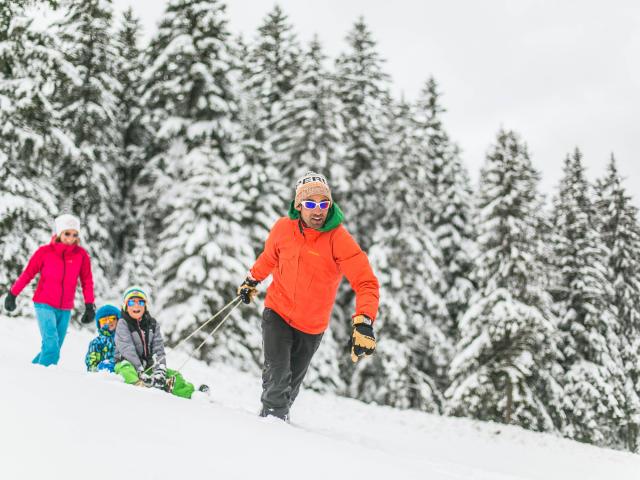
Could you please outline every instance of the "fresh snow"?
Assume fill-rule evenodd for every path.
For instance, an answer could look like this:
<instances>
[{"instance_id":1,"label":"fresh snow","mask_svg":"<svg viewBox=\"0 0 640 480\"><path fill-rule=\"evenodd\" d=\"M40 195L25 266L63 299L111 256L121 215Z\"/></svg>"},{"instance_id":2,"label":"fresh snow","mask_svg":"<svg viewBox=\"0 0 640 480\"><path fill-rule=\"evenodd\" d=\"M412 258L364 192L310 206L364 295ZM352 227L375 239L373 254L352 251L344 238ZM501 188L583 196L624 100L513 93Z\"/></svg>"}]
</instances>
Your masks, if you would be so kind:
<instances>
[{"instance_id":1,"label":"fresh snow","mask_svg":"<svg viewBox=\"0 0 640 480\"><path fill-rule=\"evenodd\" d=\"M546 434L538 434L515 427L392 409L326 394L302 391L292 411L292 424L257 417L261 379L223 365L208 366L192 359L183 372L188 380L211 385L210 396L197 392L192 400L184 400L159 391L126 385L116 375L85 372L83 359L93 331L70 327L59 366L46 368L29 364L41 341L34 318L10 318L0 314L0 376L3 380L3 394L0 406L0 478L13 480L42 478L67 480L208 478L213 479L345 479L514 480L537 479L587 480L594 479L637 480L640 476L640 456L581 444ZM187 357L181 351L168 354L169 366L178 367Z\"/></svg>"}]
</instances>

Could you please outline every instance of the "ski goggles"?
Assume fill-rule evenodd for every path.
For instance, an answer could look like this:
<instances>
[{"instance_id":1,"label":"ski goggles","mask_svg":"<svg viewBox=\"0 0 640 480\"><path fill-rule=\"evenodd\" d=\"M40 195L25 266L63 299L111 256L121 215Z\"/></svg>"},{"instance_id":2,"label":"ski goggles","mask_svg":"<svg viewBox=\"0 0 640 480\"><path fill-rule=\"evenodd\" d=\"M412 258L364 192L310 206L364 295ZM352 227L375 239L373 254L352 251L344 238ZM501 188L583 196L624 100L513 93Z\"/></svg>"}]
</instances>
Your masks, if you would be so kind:
<instances>
[{"instance_id":1,"label":"ski goggles","mask_svg":"<svg viewBox=\"0 0 640 480\"><path fill-rule=\"evenodd\" d=\"M106 316L99 319L98 318L98 323L100 327L102 327L109 324L113 322L113 323L117 322L118 318L114 315L109 315L111 316Z\"/></svg>"},{"instance_id":2,"label":"ski goggles","mask_svg":"<svg viewBox=\"0 0 640 480\"><path fill-rule=\"evenodd\" d=\"M138 305L144 307L146 303L144 299L136 298L132 298L127 300L127 306L132 307L135 305Z\"/></svg>"},{"instance_id":3,"label":"ski goggles","mask_svg":"<svg viewBox=\"0 0 640 480\"><path fill-rule=\"evenodd\" d=\"M309 200L305 200L301 202L303 203L302 204L305 209L310 209L310 210L314 209L319 206L322 210L328 209L331 203L329 200L325 200L318 202L313 201Z\"/></svg>"}]
</instances>

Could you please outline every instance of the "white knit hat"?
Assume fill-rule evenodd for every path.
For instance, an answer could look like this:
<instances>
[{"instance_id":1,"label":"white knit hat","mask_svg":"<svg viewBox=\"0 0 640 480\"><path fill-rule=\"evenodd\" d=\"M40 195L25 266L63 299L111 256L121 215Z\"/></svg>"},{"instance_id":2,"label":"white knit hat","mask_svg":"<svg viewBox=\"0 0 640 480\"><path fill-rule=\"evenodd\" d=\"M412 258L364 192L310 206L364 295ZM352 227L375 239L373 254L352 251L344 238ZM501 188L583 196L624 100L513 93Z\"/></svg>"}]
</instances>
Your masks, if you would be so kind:
<instances>
[{"instance_id":1,"label":"white knit hat","mask_svg":"<svg viewBox=\"0 0 640 480\"><path fill-rule=\"evenodd\" d=\"M303 200L313 195L319 194L325 196L332 201L331 192L326 178L321 174L314 172L307 172L304 176L299 179L296 184L296 191L294 203L294 207L298 207Z\"/></svg>"},{"instance_id":2,"label":"white knit hat","mask_svg":"<svg viewBox=\"0 0 640 480\"><path fill-rule=\"evenodd\" d=\"M80 232L80 222L78 218L72 215L68 214L63 214L56 218L55 219L55 232L57 236L60 236L63 231L68 230L75 230Z\"/></svg>"}]
</instances>

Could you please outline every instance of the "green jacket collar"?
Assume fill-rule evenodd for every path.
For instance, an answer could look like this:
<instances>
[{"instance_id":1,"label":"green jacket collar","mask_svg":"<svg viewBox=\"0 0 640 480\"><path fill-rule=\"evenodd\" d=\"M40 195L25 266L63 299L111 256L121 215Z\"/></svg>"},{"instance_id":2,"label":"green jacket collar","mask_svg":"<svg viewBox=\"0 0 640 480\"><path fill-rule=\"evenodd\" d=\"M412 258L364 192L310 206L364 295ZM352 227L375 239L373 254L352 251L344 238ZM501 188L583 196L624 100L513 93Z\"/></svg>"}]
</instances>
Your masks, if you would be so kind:
<instances>
[{"instance_id":1,"label":"green jacket collar","mask_svg":"<svg viewBox=\"0 0 640 480\"><path fill-rule=\"evenodd\" d=\"M317 231L323 232L327 232L332 230L336 228L343 222L344 218L344 214L336 203L332 203L326 220L324 226ZM289 208L288 215L290 219L295 220L300 219L300 212L294 208L294 202L292 201Z\"/></svg>"}]
</instances>

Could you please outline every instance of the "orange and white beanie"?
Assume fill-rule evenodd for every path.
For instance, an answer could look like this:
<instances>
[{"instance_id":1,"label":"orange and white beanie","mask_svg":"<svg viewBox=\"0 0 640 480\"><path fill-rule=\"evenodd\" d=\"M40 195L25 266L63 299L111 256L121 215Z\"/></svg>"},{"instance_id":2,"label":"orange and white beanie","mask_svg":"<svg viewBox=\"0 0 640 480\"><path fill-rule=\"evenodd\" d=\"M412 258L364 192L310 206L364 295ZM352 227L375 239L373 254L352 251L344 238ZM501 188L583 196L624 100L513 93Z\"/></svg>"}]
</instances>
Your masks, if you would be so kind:
<instances>
[{"instance_id":1,"label":"orange and white beanie","mask_svg":"<svg viewBox=\"0 0 640 480\"><path fill-rule=\"evenodd\" d=\"M294 207L299 207L302 201L313 195L324 195L332 202L331 192L326 177L316 172L308 172L297 181L295 194Z\"/></svg>"}]
</instances>

